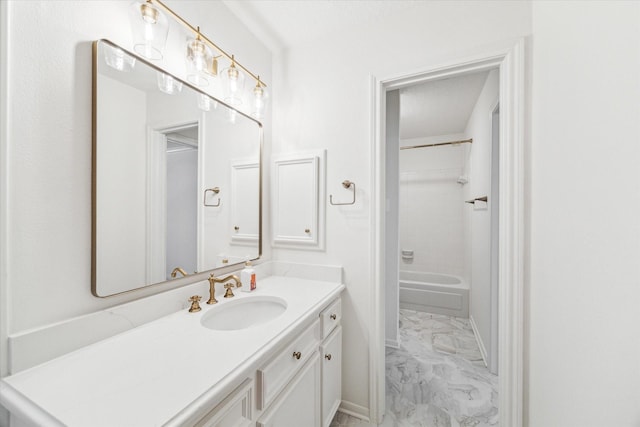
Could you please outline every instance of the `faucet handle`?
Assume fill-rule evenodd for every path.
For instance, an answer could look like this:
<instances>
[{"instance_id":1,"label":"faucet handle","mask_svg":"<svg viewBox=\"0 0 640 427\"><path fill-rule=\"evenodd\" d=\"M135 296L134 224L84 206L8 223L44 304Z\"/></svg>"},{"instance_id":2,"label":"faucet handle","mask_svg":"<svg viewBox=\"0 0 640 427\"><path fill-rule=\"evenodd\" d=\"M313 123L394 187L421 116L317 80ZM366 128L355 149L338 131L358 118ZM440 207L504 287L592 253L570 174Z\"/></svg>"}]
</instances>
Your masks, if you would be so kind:
<instances>
[{"instance_id":1,"label":"faucet handle","mask_svg":"<svg viewBox=\"0 0 640 427\"><path fill-rule=\"evenodd\" d=\"M199 303L202 297L198 295L194 295L189 298L190 303L191 301L191 306L189 310L188 311L193 313L194 312L202 311L200 306Z\"/></svg>"},{"instance_id":2,"label":"faucet handle","mask_svg":"<svg viewBox=\"0 0 640 427\"><path fill-rule=\"evenodd\" d=\"M233 293L232 289L234 286L233 284L229 283L228 283L224 285L224 287L226 290L224 297L225 298L230 298L235 296Z\"/></svg>"}]
</instances>

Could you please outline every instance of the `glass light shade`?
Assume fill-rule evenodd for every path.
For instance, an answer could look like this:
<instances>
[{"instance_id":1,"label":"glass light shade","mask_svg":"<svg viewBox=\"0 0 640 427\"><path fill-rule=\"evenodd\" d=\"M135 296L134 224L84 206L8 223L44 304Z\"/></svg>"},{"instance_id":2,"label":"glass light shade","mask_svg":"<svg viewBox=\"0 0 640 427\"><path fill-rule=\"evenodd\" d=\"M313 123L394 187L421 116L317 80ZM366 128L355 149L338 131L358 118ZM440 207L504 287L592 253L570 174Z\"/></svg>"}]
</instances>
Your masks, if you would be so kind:
<instances>
[{"instance_id":1,"label":"glass light shade","mask_svg":"<svg viewBox=\"0 0 640 427\"><path fill-rule=\"evenodd\" d=\"M157 82L159 90L167 94L172 95L181 91L183 86L181 82L173 78L173 76L157 71Z\"/></svg>"},{"instance_id":2,"label":"glass light shade","mask_svg":"<svg viewBox=\"0 0 640 427\"><path fill-rule=\"evenodd\" d=\"M237 68L233 62L229 67L222 70L221 76L223 83L224 101L230 105L235 106L242 104L242 100L244 85L244 74Z\"/></svg>"},{"instance_id":3,"label":"glass light shade","mask_svg":"<svg viewBox=\"0 0 640 427\"><path fill-rule=\"evenodd\" d=\"M268 97L268 93L264 87L259 83L257 83L253 90L252 116L258 119L262 119L264 116L266 105L266 100Z\"/></svg>"},{"instance_id":4,"label":"glass light shade","mask_svg":"<svg viewBox=\"0 0 640 427\"><path fill-rule=\"evenodd\" d=\"M205 74L211 61L212 54L210 48L198 37L194 38L189 38L187 41L186 57L187 71L187 80L191 83L198 86L207 86L209 82Z\"/></svg>"},{"instance_id":5,"label":"glass light shade","mask_svg":"<svg viewBox=\"0 0 640 427\"><path fill-rule=\"evenodd\" d=\"M207 95L203 94L199 94L197 95L198 99L198 107L203 111L210 111L212 105L214 109L217 109L218 104L216 100L213 99Z\"/></svg>"},{"instance_id":6,"label":"glass light shade","mask_svg":"<svg viewBox=\"0 0 640 427\"><path fill-rule=\"evenodd\" d=\"M104 59L106 64L114 69L120 71L129 72L133 70L135 66L136 59L119 48L108 45L104 45Z\"/></svg>"},{"instance_id":7,"label":"glass light shade","mask_svg":"<svg viewBox=\"0 0 640 427\"><path fill-rule=\"evenodd\" d=\"M135 52L146 58L154 60L162 59L164 49L168 35L169 25L168 20L164 14L154 5L148 2L137 1L131 4L130 11L130 19L134 43L133 48Z\"/></svg>"}]
</instances>

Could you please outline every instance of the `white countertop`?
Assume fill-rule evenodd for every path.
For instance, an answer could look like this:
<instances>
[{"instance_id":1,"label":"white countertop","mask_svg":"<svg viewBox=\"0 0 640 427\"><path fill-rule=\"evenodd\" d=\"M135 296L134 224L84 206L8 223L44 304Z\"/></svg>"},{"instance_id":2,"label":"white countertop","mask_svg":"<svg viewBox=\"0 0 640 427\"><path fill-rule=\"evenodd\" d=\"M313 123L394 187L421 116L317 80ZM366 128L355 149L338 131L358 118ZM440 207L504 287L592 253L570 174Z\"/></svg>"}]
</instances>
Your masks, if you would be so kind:
<instances>
[{"instance_id":1,"label":"white countertop","mask_svg":"<svg viewBox=\"0 0 640 427\"><path fill-rule=\"evenodd\" d=\"M205 302L209 295L203 296L202 311L193 314L183 310L6 378L0 382L0 403L20 417L27 417L37 424L79 426L133 426L138 427L163 425L175 417L171 424L175 423L205 409L222 398L221 392L252 374L247 372L284 339L290 333L317 316L320 311L345 288L341 284L288 277L273 276L260 280L257 290L249 293L236 290L234 299L222 299L222 286L217 289L218 304L209 307ZM287 309L282 315L264 324L243 330L227 331L210 330L200 324L201 317L211 310L222 307L226 302L257 295L279 296L287 302Z\"/></svg>"}]
</instances>

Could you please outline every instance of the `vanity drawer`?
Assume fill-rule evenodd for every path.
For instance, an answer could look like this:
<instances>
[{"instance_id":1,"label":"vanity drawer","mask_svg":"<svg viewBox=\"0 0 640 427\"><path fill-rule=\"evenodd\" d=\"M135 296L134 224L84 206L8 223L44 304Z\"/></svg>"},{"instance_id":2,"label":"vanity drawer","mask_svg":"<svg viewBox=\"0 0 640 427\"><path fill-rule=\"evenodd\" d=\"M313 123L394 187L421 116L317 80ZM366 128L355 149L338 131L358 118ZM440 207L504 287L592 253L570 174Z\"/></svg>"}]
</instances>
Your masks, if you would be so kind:
<instances>
[{"instance_id":1,"label":"vanity drawer","mask_svg":"<svg viewBox=\"0 0 640 427\"><path fill-rule=\"evenodd\" d=\"M341 299L339 298L334 302L320 314L321 325L322 329L322 339L326 338L336 326L340 323L341 319Z\"/></svg>"},{"instance_id":2,"label":"vanity drawer","mask_svg":"<svg viewBox=\"0 0 640 427\"><path fill-rule=\"evenodd\" d=\"M257 403L258 409L263 409L270 405L273 400L311 356L317 352L320 339L320 323L317 319L313 324L302 333L290 344L283 349L280 354L276 355L270 363L258 370L257 375Z\"/></svg>"}]
</instances>

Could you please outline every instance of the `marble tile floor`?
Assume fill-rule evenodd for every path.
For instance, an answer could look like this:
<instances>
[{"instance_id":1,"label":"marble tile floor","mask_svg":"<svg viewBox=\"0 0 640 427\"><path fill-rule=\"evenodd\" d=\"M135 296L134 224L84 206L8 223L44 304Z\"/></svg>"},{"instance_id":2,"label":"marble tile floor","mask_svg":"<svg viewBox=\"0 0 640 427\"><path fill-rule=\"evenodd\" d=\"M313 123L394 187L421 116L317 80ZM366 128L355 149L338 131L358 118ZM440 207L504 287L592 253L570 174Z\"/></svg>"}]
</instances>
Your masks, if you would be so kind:
<instances>
[{"instance_id":1,"label":"marble tile floor","mask_svg":"<svg viewBox=\"0 0 640 427\"><path fill-rule=\"evenodd\" d=\"M379 427L481 427L498 426L498 378L485 367L468 319L424 313L410 310L400 310L400 337L401 345L399 349L386 348L386 413L384 421ZM345 414L338 412L330 427L372 427L376 426Z\"/></svg>"}]
</instances>

